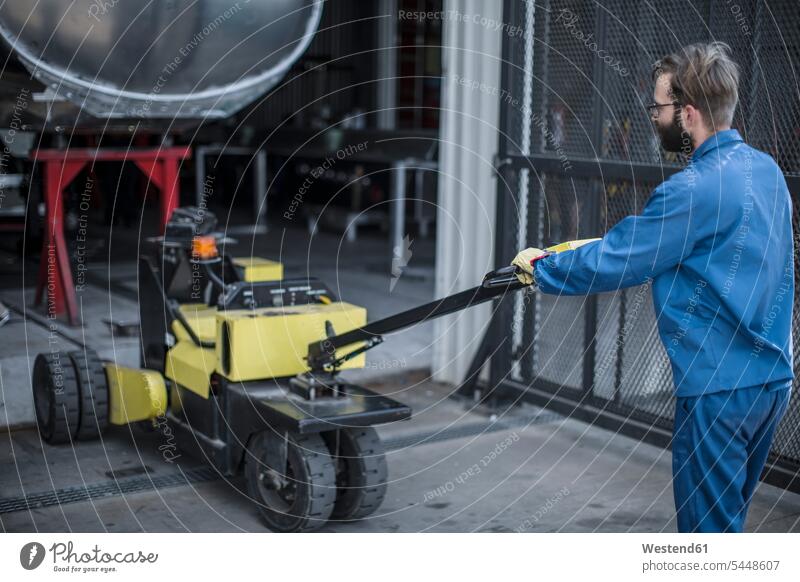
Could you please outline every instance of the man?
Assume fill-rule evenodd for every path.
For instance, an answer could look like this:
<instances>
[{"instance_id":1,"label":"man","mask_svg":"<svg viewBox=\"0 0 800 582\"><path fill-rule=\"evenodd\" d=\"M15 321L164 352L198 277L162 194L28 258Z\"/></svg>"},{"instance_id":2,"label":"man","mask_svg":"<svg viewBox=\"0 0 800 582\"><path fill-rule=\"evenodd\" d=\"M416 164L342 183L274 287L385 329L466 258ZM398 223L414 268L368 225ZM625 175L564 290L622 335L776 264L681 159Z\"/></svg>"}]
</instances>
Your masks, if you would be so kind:
<instances>
[{"instance_id":1,"label":"man","mask_svg":"<svg viewBox=\"0 0 800 582\"><path fill-rule=\"evenodd\" d=\"M741 532L750 502L770 450L774 432L786 408L793 378L791 326L794 288L791 198L783 175L771 156L747 146L738 132L730 128L738 97L738 69L726 44L717 42L689 46L657 62L653 72L655 102L648 108L664 149L692 154L687 167L654 189L641 215L625 217L601 239L568 252L548 254L538 249L525 249L512 262L524 271L519 277L545 293L575 295L612 291L651 282L659 333L671 363L677 396L673 442L673 487L679 532Z\"/></svg>"}]
</instances>

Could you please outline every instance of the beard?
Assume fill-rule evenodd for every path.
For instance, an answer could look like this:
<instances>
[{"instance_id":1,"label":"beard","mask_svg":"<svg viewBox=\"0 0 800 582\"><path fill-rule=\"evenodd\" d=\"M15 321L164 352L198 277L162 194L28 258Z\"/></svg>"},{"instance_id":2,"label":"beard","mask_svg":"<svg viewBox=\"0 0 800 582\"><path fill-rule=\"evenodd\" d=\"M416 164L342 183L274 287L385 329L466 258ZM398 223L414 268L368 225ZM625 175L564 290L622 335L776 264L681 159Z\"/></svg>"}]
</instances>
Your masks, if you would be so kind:
<instances>
[{"instance_id":1,"label":"beard","mask_svg":"<svg viewBox=\"0 0 800 582\"><path fill-rule=\"evenodd\" d=\"M676 111L670 124L666 126L657 123L656 126L660 139L661 144L663 149L668 152L682 153L689 155L693 149L691 137L684 130L681 125L678 111Z\"/></svg>"}]
</instances>

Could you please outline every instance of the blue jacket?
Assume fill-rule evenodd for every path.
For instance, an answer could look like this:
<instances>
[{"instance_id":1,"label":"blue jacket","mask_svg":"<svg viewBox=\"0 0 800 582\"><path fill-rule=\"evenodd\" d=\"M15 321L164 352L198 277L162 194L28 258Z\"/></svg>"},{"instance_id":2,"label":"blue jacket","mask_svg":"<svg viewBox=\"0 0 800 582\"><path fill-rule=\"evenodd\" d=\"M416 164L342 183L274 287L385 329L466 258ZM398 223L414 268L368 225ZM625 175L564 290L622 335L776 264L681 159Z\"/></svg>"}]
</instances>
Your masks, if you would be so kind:
<instances>
[{"instance_id":1,"label":"blue jacket","mask_svg":"<svg viewBox=\"0 0 800 582\"><path fill-rule=\"evenodd\" d=\"M578 295L615 290L651 282L660 337L670 358L677 396L693 396L732 389L767 385L770 390L790 386L793 378L792 317L794 290L794 272L791 198L783 175L772 157L745 144L736 130L726 130L709 137L693 154L687 167L654 189L641 215L623 218L600 240L571 251L554 254L535 263L534 276L540 291L552 294Z\"/></svg>"}]
</instances>

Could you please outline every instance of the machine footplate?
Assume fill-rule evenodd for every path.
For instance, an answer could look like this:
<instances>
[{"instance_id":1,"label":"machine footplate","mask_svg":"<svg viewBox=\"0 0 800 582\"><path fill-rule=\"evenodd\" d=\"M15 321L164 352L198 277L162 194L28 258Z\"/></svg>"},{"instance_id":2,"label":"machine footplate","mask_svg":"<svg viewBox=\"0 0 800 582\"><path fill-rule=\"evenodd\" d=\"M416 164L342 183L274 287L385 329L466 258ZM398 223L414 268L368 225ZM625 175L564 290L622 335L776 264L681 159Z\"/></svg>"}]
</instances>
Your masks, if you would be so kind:
<instances>
[{"instance_id":1,"label":"machine footplate","mask_svg":"<svg viewBox=\"0 0 800 582\"><path fill-rule=\"evenodd\" d=\"M310 401L294 393L289 387L289 378L259 382L231 383L227 387L231 394L235 414L248 415L257 415L269 424L302 434L319 432L354 426L366 426L403 420L411 417L411 410L408 406L360 386L344 383L339 386L344 395L318 398Z\"/></svg>"}]
</instances>

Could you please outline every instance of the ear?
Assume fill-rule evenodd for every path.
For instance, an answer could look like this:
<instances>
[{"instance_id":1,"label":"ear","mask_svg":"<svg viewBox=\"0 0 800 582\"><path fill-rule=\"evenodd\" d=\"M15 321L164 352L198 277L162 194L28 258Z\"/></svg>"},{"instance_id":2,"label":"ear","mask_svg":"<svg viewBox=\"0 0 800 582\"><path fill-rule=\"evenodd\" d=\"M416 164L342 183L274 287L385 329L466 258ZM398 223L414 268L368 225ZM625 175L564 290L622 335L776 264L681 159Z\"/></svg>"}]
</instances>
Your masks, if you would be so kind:
<instances>
[{"instance_id":1,"label":"ear","mask_svg":"<svg viewBox=\"0 0 800 582\"><path fill-rule=\"evenodd\" d=\"M692 129L703 124L703 120L700 111L692 105L688 104L681 107L681 112L682 120L686 129Z\"/></svg>"}]
</instances>

